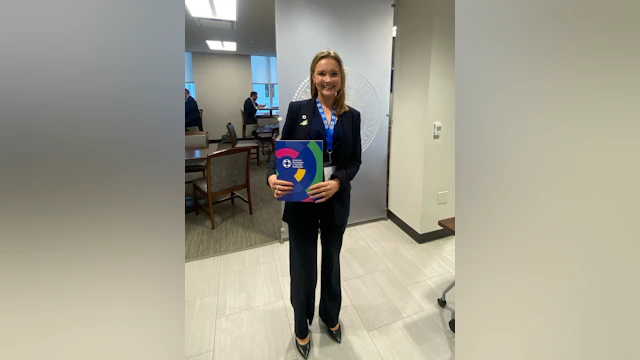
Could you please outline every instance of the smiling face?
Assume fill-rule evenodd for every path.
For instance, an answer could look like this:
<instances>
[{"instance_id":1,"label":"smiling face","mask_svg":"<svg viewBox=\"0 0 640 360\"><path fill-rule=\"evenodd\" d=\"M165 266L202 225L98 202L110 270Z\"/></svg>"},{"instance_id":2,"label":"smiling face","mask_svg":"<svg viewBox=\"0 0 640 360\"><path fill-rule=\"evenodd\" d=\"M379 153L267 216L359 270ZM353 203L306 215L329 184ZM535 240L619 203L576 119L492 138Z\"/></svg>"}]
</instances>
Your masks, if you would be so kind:
<instances>
[{"instance_id":1,"label":"smiling face","mask_svg":"<svg viewBox=\"0 0 640 360\"><path fill-rule=\"evenodd\" d=\"M321 94L324 97L332 97L342 88L342 77L341 68L336 60L330 57L319 60L313 72L313 81L317 90L319 95Z\"/></svg>"}]
</instances>

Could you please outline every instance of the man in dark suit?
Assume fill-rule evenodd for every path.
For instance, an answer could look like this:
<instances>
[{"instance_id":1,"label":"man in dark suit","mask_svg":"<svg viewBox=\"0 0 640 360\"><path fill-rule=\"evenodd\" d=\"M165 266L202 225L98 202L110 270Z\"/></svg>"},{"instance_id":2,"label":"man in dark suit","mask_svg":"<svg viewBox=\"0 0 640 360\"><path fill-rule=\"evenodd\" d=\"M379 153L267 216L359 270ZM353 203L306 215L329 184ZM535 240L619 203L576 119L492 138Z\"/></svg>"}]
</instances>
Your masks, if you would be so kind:
<instances>
[{"instance_id":1,"label":"man in dark suit","mask_svg":"<svg viewBox=\"0 0 640 360\"><path fill-rule=\"evenodd\" d=\"M197 126L201 132L203 131L202 120L201 122L200 114L197 102L194 98L190 96L190 93L188 89L185 89L185 128Z\"/></svg>"},{"instance_id":2,"label":"man in dark suit","mask_svg":"<svg viewBox=\"0 0 640 360\"><path fill-rule=\"evenodd\" d=\"M256 103L258 96L257 92L253 91L250 93L250 97L245 100L243 108L245 124L257 124L257 119L256 114L258 109L264 108L264 105L260 105Z\"/></svg>"}]
</instances>

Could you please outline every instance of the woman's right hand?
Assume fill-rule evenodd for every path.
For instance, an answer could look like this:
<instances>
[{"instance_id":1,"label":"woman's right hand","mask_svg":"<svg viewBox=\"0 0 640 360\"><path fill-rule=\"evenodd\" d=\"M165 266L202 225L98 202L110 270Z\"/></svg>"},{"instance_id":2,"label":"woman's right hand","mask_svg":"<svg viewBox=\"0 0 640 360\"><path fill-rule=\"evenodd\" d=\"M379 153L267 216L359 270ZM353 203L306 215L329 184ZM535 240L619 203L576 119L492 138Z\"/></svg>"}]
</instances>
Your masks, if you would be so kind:
<instances>
[{"instance_id":1,"label":"woman's right hand","mask_svg":"<svg viewBox=\"0 0 640 360\"><path fill-rule=\"evenodd\" d=\"M293 189L293 183L280 180L279 181L276 174L269 176L268 181L269 185L275 198L279 198L290 193Z\"/></svg>"}]
</instances>

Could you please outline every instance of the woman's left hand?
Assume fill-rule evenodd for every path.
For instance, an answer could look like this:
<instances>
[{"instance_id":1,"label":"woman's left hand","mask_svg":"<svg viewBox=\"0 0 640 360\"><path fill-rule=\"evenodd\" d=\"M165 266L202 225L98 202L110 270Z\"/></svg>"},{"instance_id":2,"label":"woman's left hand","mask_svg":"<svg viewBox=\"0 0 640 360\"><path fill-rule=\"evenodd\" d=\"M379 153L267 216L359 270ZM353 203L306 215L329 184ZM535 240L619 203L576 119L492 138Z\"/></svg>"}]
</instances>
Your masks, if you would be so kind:
<instances>
[{"instance_id":1,"label":"woman's left hand","mask_svg":"<svg viewBox=\"0 0 640 360\"><path fill-rule=\"evenodd\" d=\"M338 191L340 187L338 179L333 179L328 181L317 184L309 188L308 194L311 198L316 200L315 203L320 203L324 202L334 195Z\"/></svg>"}]
</instances>

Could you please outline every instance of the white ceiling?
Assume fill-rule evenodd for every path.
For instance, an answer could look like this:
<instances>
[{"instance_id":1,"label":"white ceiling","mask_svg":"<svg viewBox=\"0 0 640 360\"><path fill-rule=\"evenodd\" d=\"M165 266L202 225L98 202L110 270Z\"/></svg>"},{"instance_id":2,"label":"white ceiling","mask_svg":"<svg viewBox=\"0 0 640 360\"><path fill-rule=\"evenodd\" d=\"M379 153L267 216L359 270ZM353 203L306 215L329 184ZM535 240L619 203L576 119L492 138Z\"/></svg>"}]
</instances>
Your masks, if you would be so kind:
<instances>
[{"instance_id":1,"label":"white ceiling","mask_svg":"<svg viewBox=\"0 0 640 360\"><path fill-rule=\"evenodd\" d=\"M235 30L204 27L200 27L185 8L185 51L192 52L209 52L248 55L276 56L275 25L275 0L237 0L237 20ZM237 52L213 51L208 48L205 40L236 41L237 47Z\"/></svg>"}]
</instances>

